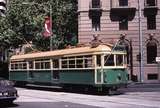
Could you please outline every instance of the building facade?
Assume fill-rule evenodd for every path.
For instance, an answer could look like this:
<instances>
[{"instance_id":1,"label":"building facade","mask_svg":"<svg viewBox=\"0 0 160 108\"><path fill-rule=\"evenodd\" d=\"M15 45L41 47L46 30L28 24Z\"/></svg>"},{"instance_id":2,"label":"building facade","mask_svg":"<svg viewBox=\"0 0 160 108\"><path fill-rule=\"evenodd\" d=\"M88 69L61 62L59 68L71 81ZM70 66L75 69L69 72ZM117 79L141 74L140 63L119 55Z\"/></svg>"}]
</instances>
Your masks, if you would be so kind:
<instances>
[{"instance_id":1,"label":"building facade","mask_svg":"<svg viewBox=\"0 0 160 108\"><path fill-rule=\"evenodd\" d=\"M160 0L78 0L78 37L79 43L87 43L93 40L93 35L96 35L102 42L107 43L111 43L115 44L116 43L125 45L127 52L127 59L129 75L129 78L134 81L151 82L160 82L160 66L156 61L156 57L160 57L160 4Z\"/></svg>"}]
</instances>

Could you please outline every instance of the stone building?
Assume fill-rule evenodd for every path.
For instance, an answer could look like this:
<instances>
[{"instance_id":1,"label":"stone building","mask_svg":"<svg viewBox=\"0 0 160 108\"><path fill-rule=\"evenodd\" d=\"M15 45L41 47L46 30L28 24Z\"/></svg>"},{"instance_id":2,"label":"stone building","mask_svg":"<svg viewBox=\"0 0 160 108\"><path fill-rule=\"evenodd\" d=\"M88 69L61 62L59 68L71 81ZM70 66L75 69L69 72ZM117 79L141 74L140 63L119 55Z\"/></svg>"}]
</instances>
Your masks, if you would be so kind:
<instances>
[{"instance_id":1,"label":"stone building","mask_svg":"<svg viewBox=\"0 0 160 108\"><path fill-rule=\"evenodd\" d=\"M114 43L118 42L118 44L122 44L126 46L127 54L127 59L129 74L129 78L135 81L152 82L160 82L160 67L156 61L156 57L160 57L160 4L160 0L78 0L78 37L79 43L87 43L93 40L93 35L97 35L102 42L107 43ZM142 60L142 62L139 61Z\"/></svg>"}]
</instances>

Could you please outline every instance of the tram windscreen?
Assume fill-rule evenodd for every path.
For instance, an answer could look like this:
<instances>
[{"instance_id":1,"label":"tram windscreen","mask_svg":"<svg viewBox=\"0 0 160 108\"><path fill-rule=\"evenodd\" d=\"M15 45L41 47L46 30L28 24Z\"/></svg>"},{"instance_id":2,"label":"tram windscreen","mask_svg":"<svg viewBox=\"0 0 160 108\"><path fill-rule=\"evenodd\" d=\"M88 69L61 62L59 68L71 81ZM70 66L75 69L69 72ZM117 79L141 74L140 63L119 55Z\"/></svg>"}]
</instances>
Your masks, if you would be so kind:
<instances>
[{"instance_id":1,"label":"tram windscreen","mask_svg":"<svg viewBox=\"0 0 160 108\"><path fill-rule=\"evenodd\" d=\"M116 55L116 66L123 66L123 55Z\"/></svg>"},{"instance_id":2,"label":"tram windscreen","mask_svg":"<svg viewBox=\"0 0 160 108\"><path fill-rule=\"evenodd\" d=\"M104 66L114 66L114 55L106 55L104 58Z\"/></svg>"}]
</instances>

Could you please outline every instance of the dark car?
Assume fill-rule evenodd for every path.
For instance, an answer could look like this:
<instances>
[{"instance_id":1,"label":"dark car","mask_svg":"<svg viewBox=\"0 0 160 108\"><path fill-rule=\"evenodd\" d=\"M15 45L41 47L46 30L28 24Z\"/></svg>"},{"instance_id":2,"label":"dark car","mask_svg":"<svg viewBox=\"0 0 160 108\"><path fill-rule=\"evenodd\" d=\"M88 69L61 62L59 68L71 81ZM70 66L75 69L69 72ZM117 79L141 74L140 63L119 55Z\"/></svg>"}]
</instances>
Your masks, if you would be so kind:
<instances>
[{"instance_id":1,"label":"dark car","mask_svg":"<svg viewBox=\"0 0 160 108\"><path fill-rule=\"evenodd\" d=\"M14 87L14 83L13 82L0 77L0 102L3 103L13 103L13 102L18 96L17 91Z\"/></svg>"}]
</instances>

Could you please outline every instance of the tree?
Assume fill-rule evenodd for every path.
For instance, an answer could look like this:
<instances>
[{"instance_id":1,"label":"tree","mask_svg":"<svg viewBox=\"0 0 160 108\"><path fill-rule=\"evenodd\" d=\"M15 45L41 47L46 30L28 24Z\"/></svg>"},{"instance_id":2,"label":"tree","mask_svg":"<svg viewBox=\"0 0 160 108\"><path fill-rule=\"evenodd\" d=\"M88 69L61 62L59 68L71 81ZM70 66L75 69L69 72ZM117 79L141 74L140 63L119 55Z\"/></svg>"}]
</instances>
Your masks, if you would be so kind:
<instances>
[{"instance_id":1,"label":"tree","mask_svg":"<svg viewBox=\"0 0 160 108\"><path fill-rule=\"evenodd\" d=\"M45 0L23 0L25 1L19 0L10 0L10 1L8 5L8 10L6 16L7 17L0 17L0 45L6 48L13 47L17 47L25 43L32 40L33 44L35 45L37 49L42 50L49 50L49 39L42 36L42 34L44 27L44 19L46 15L49 15L49 11L50 11L49 5L53 6L52 7L52 11L53 29L52 27L53 35L53 49L62 48L67 44L72 44L72 45L76 44L77 40L76 35L77 37L77 5L76 0L49 0L51 1ZM29 4L24 4L24 2L31 3Z\"/></svg>"}]
</instances>

